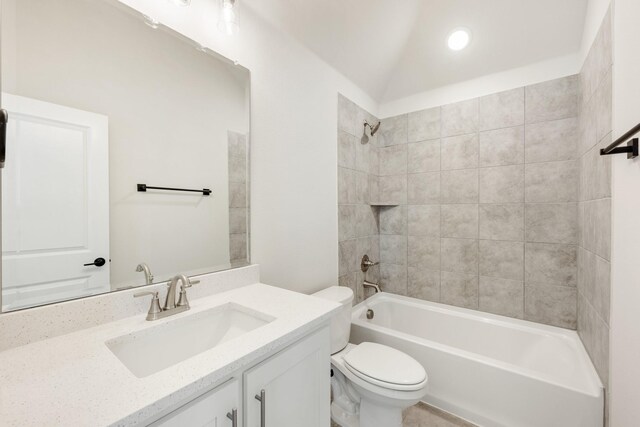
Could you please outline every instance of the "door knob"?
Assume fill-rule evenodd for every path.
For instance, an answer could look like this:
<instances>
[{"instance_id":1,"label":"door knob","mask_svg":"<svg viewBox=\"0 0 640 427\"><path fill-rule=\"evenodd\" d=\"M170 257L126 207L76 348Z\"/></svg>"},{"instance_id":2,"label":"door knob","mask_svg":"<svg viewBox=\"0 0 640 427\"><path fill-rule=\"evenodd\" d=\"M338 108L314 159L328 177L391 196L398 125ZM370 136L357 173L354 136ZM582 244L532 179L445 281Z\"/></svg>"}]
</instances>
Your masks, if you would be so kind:
<instances>
[{"instance_id":1,"label":"door knob","mask_svg":"<svg viewBox=\"0 0 640 427\"><path fill-rule=\"evenodd\" d=\"M106 260L104 258L100 257L98 258L96 258L93 263L84 264L84 266L92 266L101 267L105 265L106 264Z\"/></svg>"}]
</instances>

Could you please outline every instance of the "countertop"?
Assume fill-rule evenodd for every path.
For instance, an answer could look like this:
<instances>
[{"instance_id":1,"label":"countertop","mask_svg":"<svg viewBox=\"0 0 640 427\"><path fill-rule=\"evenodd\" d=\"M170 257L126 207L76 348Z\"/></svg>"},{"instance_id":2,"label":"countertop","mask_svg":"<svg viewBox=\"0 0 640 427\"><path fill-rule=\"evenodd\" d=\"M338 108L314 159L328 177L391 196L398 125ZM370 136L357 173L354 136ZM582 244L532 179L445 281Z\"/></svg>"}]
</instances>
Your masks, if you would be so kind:
<instances>
[{"instance_id":1,"label":"countertop","mask_svg":"<svg viewBox=\"0 0 640 427\"><path fill-rule=\"evenodd\" d=\"M4 426L54 425L75 426L126 426L141 423L217 385L238 370L250 366L263 357L303 336L327 321L340 306L336 303L262 284L254 284L192 301L190 311L153 322L145 321L145 315L137 315L102 325L10 349L0 353L0 423ZM104 344L108 340L228 303L233 302L276 318L272 322L152 375L137 379Z\"/></svg>"}]
</instances>

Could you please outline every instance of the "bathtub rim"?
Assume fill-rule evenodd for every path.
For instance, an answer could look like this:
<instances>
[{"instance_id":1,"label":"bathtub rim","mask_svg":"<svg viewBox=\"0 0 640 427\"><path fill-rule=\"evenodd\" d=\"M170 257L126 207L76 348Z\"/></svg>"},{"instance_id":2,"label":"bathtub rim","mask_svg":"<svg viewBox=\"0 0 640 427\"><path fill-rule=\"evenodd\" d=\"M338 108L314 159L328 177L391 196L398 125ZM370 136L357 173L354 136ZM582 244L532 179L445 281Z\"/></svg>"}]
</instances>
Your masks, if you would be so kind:
<instances>
[{"instance_id":1,"label":"bathtub rim","mask_svg":"<svg viewBox=\"0 0 640 427\"><path fill-rule=\"evenodd\" d=\"M604 393L604 387L583 344L576 331L519 319L453 306L385 292L381 292L374 295L354 306L352 310L352 325L373 330L377 332L397 336L415 344L424 345L468 359L476 360L481 363L535 380L542 381L588 396L598 398L602 397ZM581 357L591 384L586 384L584 389L560 382L552 376L538 371L451 346L386 327L370 323L363 319L367 309L372 308L386 301L394 301L420 308L424 308L444 314L455 315L464 318L509 328L557 337L569 342L575 349Z\"/></svg>"}]
</instances>

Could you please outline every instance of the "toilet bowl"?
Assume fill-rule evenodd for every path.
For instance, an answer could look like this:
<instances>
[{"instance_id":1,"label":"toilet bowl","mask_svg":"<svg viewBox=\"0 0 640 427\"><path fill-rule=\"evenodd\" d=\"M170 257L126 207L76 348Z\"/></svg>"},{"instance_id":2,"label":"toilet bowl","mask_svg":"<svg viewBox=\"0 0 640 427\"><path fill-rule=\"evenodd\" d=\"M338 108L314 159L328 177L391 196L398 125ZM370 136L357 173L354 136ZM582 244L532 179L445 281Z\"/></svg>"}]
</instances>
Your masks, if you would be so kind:
<instances>
[{"instance_id":1,"label":"toilet bowl","mask_svg":"<svg viewBox=\"0 0 640 427\"><path fill-rule=\"evenodd\" d=\"M350 333L351 311L353 300L353 291L348 287L331 287L314 294L315 296L337 302L342 305L342 310L331 320L331 338L332 392L331 417L333 421L342 427L402 427L402 411L420 401L426 395L428 378L422 365L403 352L381 344L366 342L356 345L348 343Z\"/></svg>"}]
</instances>

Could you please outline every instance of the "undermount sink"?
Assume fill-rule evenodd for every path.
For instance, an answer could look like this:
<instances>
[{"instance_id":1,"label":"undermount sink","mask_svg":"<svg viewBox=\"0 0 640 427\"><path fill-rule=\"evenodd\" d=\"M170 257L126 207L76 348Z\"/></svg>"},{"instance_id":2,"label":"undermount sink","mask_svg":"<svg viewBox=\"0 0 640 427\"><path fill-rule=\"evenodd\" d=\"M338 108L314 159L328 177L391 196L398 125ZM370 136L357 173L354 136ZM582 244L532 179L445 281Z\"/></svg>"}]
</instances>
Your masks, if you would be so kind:
<instances>
[{"instance_id":1,"label":"undermount sink","mask_svg":"<svg viewBox=\"0 0 640 427\"><path fill-rule=\"evenodd\" d=\"M256 329L273 321L273 317L255 311L234 303L228 303L199 313L182 315L174 320L167 321L147 329L121 336L110 340L105 343L114 355L139 379L160 371L183 361Z\"/></svg>"}]
</instances>

